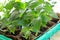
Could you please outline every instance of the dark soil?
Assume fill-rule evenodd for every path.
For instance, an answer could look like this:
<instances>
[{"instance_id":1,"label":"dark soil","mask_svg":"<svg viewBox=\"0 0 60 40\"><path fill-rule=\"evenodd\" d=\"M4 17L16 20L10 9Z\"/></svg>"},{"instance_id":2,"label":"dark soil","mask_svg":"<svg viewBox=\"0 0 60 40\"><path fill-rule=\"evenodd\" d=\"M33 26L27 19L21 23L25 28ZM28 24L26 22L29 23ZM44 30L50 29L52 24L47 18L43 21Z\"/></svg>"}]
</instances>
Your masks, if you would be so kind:
<instances>
[{"instance_id":1,"label":"dark soil","mask_svg":"<svg viewBox=\"0 0 60 40\"><path fill-rule=\"evenodd\" d=\"M40 35L44 33L44 32L55 24L60 20L60 14L59 13L57 14L59 18L56 19L54 18L53 17L51 21L47 23L47 27L42 28L44 27L42 27L40 30L40 34L39 32L38 35L35 35L35 32L31 32L30 40L34 40L32 37L33 36L35 36L35 38ZM17 28L15 32L15 34L9 33L8 31L4 33L7 37L12 38L14 40L29 40L29 39L30 38L26 39L24 37L23 38L21 34L19 34L21 30L21 28ZM6 29L5 27L3 30Z\"/></svg>"}]
</instances>

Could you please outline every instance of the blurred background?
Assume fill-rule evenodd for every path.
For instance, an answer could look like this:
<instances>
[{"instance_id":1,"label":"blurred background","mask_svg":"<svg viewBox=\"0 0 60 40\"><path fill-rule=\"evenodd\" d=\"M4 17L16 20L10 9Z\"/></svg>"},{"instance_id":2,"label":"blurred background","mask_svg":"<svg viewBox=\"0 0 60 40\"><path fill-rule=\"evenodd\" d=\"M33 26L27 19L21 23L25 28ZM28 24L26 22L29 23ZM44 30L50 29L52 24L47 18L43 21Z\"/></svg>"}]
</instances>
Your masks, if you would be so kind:
<instances>
[{"instance_id":1,"label":"blurred background","mask_svg":"<svg viewBox=\"0 0 60 40\"><path fill-rule=\"evenodd\" d=\"M51 0L51 2L56 2L55 7L54 5L53 9L55 13L60 13L60 0ZM0 0L0 3L4 3L5 0ZM22 0L22 2L26 2L24 1L28 2L30 0ZM8 2L7 0L5 1ZM44 0L46 1L48 0ZM1 16L1 12L0 14Z\"/></svg>"}]
</instances>

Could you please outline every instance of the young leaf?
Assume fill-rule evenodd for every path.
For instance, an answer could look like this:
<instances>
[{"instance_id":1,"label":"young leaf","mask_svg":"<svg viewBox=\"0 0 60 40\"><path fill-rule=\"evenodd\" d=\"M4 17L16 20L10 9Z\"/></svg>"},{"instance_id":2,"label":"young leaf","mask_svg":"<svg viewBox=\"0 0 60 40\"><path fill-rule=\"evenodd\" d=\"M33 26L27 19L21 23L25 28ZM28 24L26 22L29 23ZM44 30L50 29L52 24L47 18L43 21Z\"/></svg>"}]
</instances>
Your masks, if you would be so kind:
<instances>
[{"instance_id":1,"label":"young leaf","mask_svg":"<svg viewBox=\"0 0 60 40\"><path fill-rule=\"evenodd\" d=\"M15 2L20 2L22 0L15 0Z\"/></svg>"},{"instance_id":2,"label":"young leaf","mask_svg":"<svg viewBox=\"0 0 60 40\"><path fill-rule=\"evenodd\" d=\"M45 6L44 8L46 12L50 14L51 13L53 12L52 5L47 2L46 1Z\"/></svg>"},{"instance_id":3,"label":"young leaf","mask_svg":"<svg viewBox=\"0 0 60 40\"><path fill-rule=\"evenodd\" d=\"M37 0L41 3L44 3L44 0Z\"/></svg>"},{"instance_id":4,"label":"young leaf","mask_svg":"<svg viewBox=\"0 0 60 40\"><path fill-rule=\"evenodd\" d=\"M39 32L39 31L41 24L39 19L34 19L31 24L32 26L32 31L35 32Z\"/></svg>"},{"instance_id":5,"label":"young leaf","mask_svg":"<svg viewBox=\"0 0 60 40\"><path fill-rule=\"evenodd\" d=\"M4 5L0 4L0 12L3 11L3 6Z\"/></svg>"},{"instance_id":6,"label":"young leaf","mask_svg":"<svg viewBox=\"0 0 60 40\"><path fill-rule=\"evenodd\" d=\"M38 1L34 1L36 2L31 3L30 8L33 9L39 5L40 3Z\"/></svg>"},{"instance_id":7,"label":"young leaf","mask_svg":"<svg viewBox=\"0 0 60 40\"><path fill-rule=\"evenodd\" d=\"M14 2L15 1L11 1L5 5L5 7L7 10L11 10L13 8Z\"/></svg>"},{"instance_id":8,"label":"young leaf","mask_svg":"<svg viewBox=\"0 0 60 40\"><path fill-rule=\"evenodd\" d=\"M14 34L16 29L16 27L12 25L9 25L8 28L9 31Z\"/></svg>"},{"instance_id":9,"label":"young leaf","mask_svg":"<svg viewBox=\"0 0 60 40\"><path fill-rule=\"evenodd\" d=\"M56 13L53 13L49 15L54 18L58 18L58 17Z\"/></svg>"},{"instance_id":10,"label":"young leaf","mask_svg":"<svg viewBox=\"0 0 60 40\"><path fill-rule=\"evenodd\" d=\"M31 34L30 29L29 27L24 27L21 32L23 33L25 38L27 39L30 35Z\"/></svg>"}]
</instances>

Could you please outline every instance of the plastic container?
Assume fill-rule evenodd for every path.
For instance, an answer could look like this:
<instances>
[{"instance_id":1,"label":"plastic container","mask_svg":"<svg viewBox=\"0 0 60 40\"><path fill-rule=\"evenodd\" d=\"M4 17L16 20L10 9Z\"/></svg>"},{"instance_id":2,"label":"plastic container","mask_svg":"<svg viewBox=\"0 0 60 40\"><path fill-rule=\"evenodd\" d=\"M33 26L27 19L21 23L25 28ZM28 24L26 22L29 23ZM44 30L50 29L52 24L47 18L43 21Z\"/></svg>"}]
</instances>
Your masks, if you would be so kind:
<instances>
[{"instance_id":1,"label":"plastic container","mask_svg":"<svg viewBox=\"0 0 60 40\"><path fill-rule=\"evenodd\" d=\"M13 40L5 36L0 34L0 40Z\"/></svg>"},{"instance_id":2,"label":"plastic container","mask_svg":"<svg viewBox=\"0 0 60 40\"><path fill-rule=\"evenodd\" d=\"M60 30L60 23L57 24L51 29L47 32L41 36L38 37L34 40L47 40Z\"/></svg>"}]
</instances>

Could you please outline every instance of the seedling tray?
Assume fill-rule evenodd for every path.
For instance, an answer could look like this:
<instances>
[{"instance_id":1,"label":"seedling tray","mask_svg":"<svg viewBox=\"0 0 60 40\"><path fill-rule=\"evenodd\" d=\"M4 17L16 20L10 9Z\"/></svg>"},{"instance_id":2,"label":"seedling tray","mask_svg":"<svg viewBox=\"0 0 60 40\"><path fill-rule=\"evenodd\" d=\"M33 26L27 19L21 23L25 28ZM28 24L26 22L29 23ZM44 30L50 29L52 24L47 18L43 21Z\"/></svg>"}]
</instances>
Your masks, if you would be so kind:
<instances>
[{"instance_id":1,"label":"seedling tray","mask_svg":"<svg viewBox=\"0 0 60 40\"><path fill-rule=\"evenodd\" d=\"M56 33L60 30L60 23L57 24L51 29L47 32L41 36L40 36L34 40L48 40L50 38Z\"/></svg>"},{"instance_id":2,"label":"seedling tray","mask_svg":"<svg viewBox=\"0 0 60 40\"><path fill-rule=\"evenodd\" d=\"M0 34L0 40L12 40L12 39Z\"/></svg>"}]
</instances>

